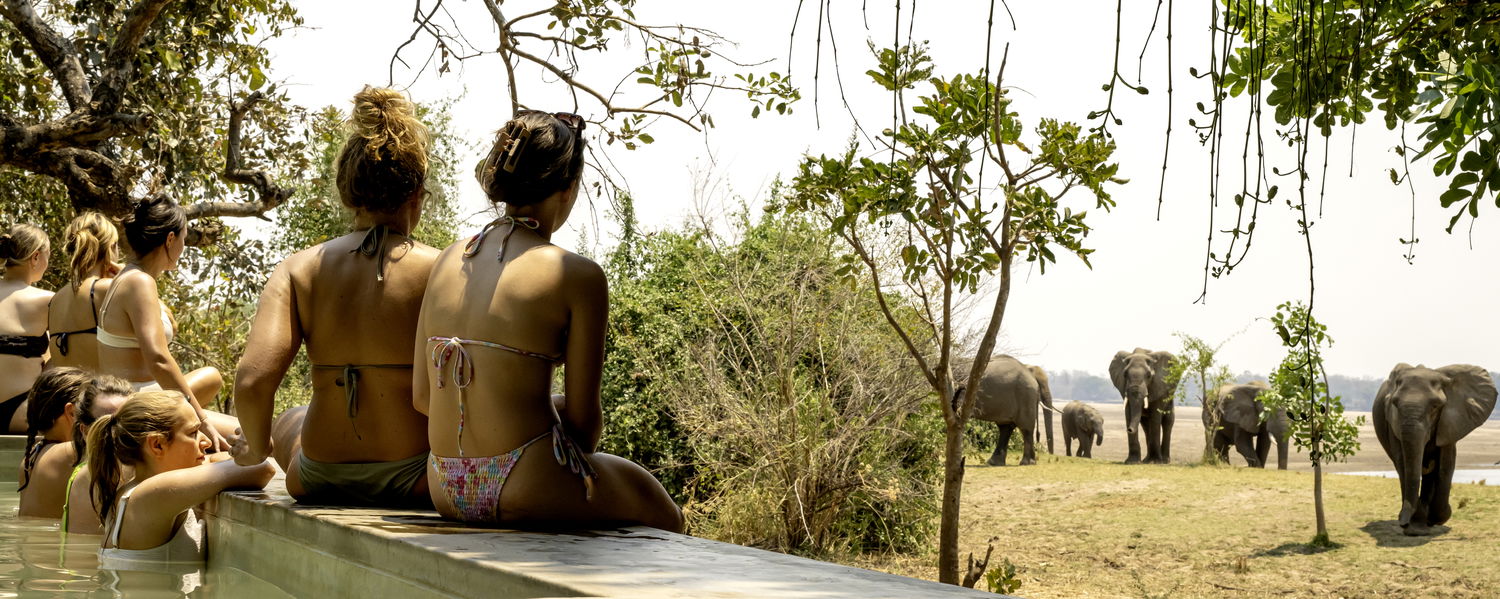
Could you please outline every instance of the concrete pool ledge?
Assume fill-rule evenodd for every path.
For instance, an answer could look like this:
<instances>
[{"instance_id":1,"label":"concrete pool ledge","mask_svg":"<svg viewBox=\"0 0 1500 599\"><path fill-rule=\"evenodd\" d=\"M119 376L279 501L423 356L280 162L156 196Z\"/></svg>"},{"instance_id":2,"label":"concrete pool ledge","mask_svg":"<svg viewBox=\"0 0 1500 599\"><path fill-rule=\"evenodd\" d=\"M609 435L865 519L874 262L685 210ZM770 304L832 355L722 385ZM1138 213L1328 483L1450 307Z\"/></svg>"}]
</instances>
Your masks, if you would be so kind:
<instances>
[{"instance_id":1,"label":"concrete pool ledge","mask_svg":"<svg viewBox=\"0 0 1500 599\"><path fill-rule=\"evenodd\" d=\"M279 477L263 492L226 492L207 504L211 560L296 590L298 596L391 596L414 597L469 596L508 597L785 597L796 598L997 597L988 593L640 527L577 532L532 532L476 527L440 519L433 511L305 506L291 501Z\"/></svg>"}]
</instances>

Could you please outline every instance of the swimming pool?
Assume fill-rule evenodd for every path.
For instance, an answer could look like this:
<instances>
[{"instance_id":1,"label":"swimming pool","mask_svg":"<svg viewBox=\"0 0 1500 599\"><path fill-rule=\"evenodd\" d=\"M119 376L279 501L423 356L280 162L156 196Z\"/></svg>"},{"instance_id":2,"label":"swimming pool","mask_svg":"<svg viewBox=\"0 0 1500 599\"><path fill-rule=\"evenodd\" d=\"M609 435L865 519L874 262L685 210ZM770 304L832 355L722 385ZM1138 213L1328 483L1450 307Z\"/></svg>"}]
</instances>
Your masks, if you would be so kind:
<instances>
[{"instance_id":1,"label":"swimming pool","mask_svg":"<svg viewBox=\"0 0 1500 599\"><path fill-rule=\"evenodd\" d=\"M96 597L106 592L109 596L138 597L179 597L191 592L193 597L219 598L226 597L289 598L295 595L266 580L262 580L233 567L212 565L206 569L187 566L171 574L100 570L97 556L100 540L99 536L62 534L57 520L17 518L18 495L13 492L17 483L16 466L21 456L19 439L0 437L0 463L7 465L0 473L0 597Z\"/></svg>"}]
</instances>

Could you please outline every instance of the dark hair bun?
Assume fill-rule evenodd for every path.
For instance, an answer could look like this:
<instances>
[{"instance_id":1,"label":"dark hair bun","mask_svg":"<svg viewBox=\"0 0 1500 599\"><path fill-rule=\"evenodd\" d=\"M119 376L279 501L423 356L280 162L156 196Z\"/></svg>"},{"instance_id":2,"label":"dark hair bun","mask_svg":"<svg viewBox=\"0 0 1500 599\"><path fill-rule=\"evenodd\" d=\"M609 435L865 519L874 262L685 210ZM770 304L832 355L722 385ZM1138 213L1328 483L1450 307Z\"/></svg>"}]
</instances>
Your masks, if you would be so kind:
<instances>
[{"instance_id":1,"label":"dark hair bun","mask_svg":"<svg viewBox=\"0 0 1500 599\"><path fill-rule=\"evenodd\" d=\"M489 155L476 169L476 177L490 200L516 206L527 206L541 202L553 194L568 188L581 174L586 141L561 121L549 114L538 112L528 112L508 122L499 130Z\"/></svg>"},{"instance_id":2,"label":"dark hair bun","mask_svg":"<svg viewBox=\"0 0 1500 599\"><path fill-rule=\"evenodd\" d=\"M174 233L180 235L184 234L187 224L186 211L174 201L164 195L156 195L136 203L132 212L122 220L123 227L127 243L132 253L138 257L145 256L166 243L168 235Z\"/></svg>"}]
</instances>

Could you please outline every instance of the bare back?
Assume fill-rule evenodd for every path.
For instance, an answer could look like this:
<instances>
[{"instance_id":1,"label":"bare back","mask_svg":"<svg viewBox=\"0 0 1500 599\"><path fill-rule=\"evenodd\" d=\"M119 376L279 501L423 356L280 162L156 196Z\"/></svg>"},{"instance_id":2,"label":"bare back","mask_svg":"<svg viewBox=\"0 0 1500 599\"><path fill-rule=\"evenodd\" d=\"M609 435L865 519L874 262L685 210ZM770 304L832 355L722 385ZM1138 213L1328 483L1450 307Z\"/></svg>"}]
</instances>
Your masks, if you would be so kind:
<instances>
[{"instance_id":1,"label":"bare back","mask_svg":"<svg viewBox=\"0 0 1500 599\"><path fill-rule=\"evenodd\" d=\"M313 395L301 438L302 450L309 459L336 463L398 460L426 451L426 420L411 404L412 369L404 367L412 364L412 342L429 275L439 251L394 233L384 241L384 261L355 252L366 235L362 230L329 241L289 257L281 269L289 279L291 319L304 340L313 369ZM351 419L345 365L357 365L353 375L357 380L356 416ZM383 282L376 274L383 264Z\"/></svg>"},{"instance_id":2,"label":"bare back","mask_svg":"<svg viewBox=\"0 0 1500 599\"><path fill-rule=\"evenodd\" d=\"M38 336L47 333L47 303L53 293L32 287L7 281L0 281L0 335ZM43 360L39 357L24 357L0 353L0 402L27 391L41 371ZM6 427L9 423L0 422L0 427Z\"/></svg>"},{"instance_id":3,"label":"bare back","mask_svg":"<svg viewBox=\"0 0 1500 599\"><path fill-rule=\"evenodd\" d=\"M110 287L112 279L89 277L79 283L76 288L70 284L65 286L54 295L48 309L48 328L52 335L50 367L75 367L95 371L100 369L97 334L89 331L95 328L98 321L97 308Z\"/></svg>"},{"instance_id":4,"label":"bare back","mask_svg":"<svg viewBox=\"0 0 1500 599\"><path fill-rule=\"evenodd\" d=\"M462 243L446 249L435 266L424 305L420 339L429 351L434 345L427 337L453 337L497 343L536 354L566 357L570 316L567 292L569 269L599 268L591 262L525 233L514 233L507 245L505 263L495 259L504 235L502 230L488 235L473 258L463 258ZM430 440L435 456L460 456L458 441L458 394L466 394L463 456L499 455L514 449L547 430L558 418L550 400L554 363L544 359L481 346L469 346L465 350L472 361L474 376L468 387L461 390L454 383L448 367L439 373L428 360L417 380L425 379L430 396L429 418ZM440 389L438 376L446 380Z\"/></svg>"}]
</instances>

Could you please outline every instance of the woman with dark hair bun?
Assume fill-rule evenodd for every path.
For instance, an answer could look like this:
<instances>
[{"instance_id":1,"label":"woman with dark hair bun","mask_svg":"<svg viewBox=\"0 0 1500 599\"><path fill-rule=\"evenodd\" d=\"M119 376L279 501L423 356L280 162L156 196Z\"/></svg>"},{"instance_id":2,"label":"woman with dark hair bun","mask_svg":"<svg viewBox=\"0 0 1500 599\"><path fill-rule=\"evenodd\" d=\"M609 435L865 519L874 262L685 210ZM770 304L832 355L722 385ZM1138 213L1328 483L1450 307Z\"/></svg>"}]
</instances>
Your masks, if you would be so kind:
<instances>
[{"instance_id":1,"label":"woman with dark hair bun","mask_svg":"<svg viewBox=\"0 0 1500 599\"><path fill-rule=\"evenodd\" d=\"M428 162L428 136L412 105L399 91L367 87L356 95L346 140L337 158L337 186L342 203L353 211L354 232L291 255L277 267L264 288L235 380L235 394L243 428L243 441L233 451L238 462L249 466L272 454L285 470L287 491L300 501L349 505L428 504L425 464L428 455L426 418L412 408L411 344L420 305L437 250L408 237L421 217ZM313 364L313 397L308 406L287 411L273 422L274 395L301 345Z\"/></svg>"},{"instance_id":2,"label":"woman with dark hair bun","mask_svg":"<svg viewBox=\"0 0 1500 599\"><path fill-rule=\"evenodd\" d=\"M596 451L603 428L600 389L608 300L605 275L597 263L552 244L551 236L567 220L578 195L585 148L583 118L573 114L524 111L501 129L492 149L476 174L491 201L507 204L504 214L467 242L446 248L434 266L417 329L413 397L416 408L429 416L428 434L433 453L428 467L432 500L443 517L474 522L527 522L590 526L608 523L636 523L681 532L682 514L660 483L637 463ZM564 363L564 396L551 395L554 368Z\"/></svg>"},{"instance_id":3,"label":"woman with dark hair bun","mask_svg":"<svg viewBox=\"0 0 1500 599\"><path fill-rule=\"evenodd\" d=\"M31 286L41 279L49 265L50 243L43 229L27 224L17 224L0 230L0 434L15 434L26 430L26 397L36 378L42 371L48 348L47 323L47 307L54 293Z\"/></svg>"},{"instance_id":4,"label":"woman with dark hair bun","mask_svg":"<svg viewBox=\"0 0 1500 599\"><path fill-rule=\"evenodd\" d=\"M211 425L204 431L212 443L210 451L230 449L227 438L239 427L235 418L204 410L202 402L213 399L222 387L222 377L216 368L206 367L184 374L170 351L169 344L175 333L175 323L158 295L157 280L164 272L175 269L184 252L188 221L184 209L168 198L159 196L140 202L122 224L130 255L125 266L115 278L99 303L99 324L96 329L100 372L128 380L136 391L163 389L180 390L193 407L199 419Z\"/></svg>"},{"instance_id":5,"label":"woman with dark hair bun","mask_svg":"<svg viewBox=\"0 0 1500 599\"><path fill-rule=\"evenodd\" d=\"M51 333L52 354L48 367L69 366L95 371L99 370L97 331L99 320L99 301L108 291L112 278L122 267L117 263L119 235L115 225L101 213L87 210L75 217L66 229L63 249L69 259L70 283L53 297L48 307L48 328Z\"/></svg>"}]
</instances>

